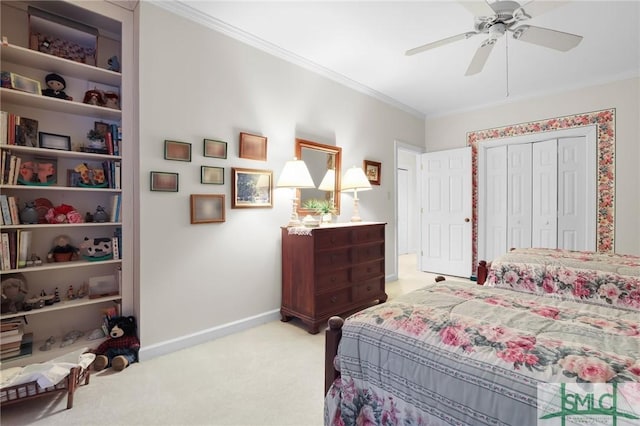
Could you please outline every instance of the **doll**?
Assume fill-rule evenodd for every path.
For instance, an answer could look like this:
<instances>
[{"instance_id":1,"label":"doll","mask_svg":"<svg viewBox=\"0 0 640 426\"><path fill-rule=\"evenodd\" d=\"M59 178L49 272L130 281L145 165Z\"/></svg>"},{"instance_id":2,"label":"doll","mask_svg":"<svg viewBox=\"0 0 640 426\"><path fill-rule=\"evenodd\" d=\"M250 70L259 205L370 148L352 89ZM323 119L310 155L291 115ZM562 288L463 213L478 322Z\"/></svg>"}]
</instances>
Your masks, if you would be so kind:
<instances>
[{"instance_id":1,"label":"doll","mask_svg":"<svg viewBox=\"0 0 640 426\"><path fill-rule=\"evenodd\" d=\"M46 96L73 101L73 98L67 95L64 91L66 87L66 82L63 77L59 75L54 73L49 73L45 78L47 88L42 90L42 94Z\"/></svg>"}]
</instances>

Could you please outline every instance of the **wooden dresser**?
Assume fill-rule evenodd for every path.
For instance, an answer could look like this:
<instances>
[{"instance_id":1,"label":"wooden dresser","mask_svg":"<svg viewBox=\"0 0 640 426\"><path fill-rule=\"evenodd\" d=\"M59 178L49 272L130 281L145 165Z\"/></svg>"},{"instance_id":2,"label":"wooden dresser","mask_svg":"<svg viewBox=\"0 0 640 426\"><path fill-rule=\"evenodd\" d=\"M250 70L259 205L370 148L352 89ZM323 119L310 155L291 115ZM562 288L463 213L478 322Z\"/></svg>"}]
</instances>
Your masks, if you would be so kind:
<instances>
[{"instance_id":1,"label":"wooden dresser","mask_svg":"<svg viewBox=\"0 0 640 426\"><path fill-rule=\"evenodd\" d=\"M308 327L309 333L315 334L319 332L319 326L324 326L330 316L351 313L377 302L381 303L386 301L385 284L385 223L371 222L360 223L339 224L308 229L295 229L282 228L282 290L281 321L289 321L293 316L301 319Z\"/></svg>"}]
</instances>

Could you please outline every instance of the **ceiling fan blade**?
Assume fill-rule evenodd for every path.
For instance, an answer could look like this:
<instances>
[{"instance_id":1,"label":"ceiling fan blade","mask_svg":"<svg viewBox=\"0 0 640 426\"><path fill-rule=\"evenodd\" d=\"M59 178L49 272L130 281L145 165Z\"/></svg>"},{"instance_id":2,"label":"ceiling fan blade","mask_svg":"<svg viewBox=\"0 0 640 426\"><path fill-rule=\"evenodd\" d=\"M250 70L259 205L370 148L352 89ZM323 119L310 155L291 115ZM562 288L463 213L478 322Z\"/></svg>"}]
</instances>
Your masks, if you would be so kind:
<instances>
[{"instance_id":1,"label":"ceiling fan blade","mask_svg":"<svg viewBox=\"0 0 640 426\"><path fill-rule=\"evenodd\" d=\"M569 1L534 1L532 0L521 6L521 10L523 9L525 15L529 18L536 17L545 13L551 10L564 5L571 2Z\"/></svg>"},{"instance_id":2,"label":"ceiling fan blade","mask_svg":"<svg viewBox=\"0 0 640 426\"><path fill-rule=\"evenodd\" d=\"M477 50L465 74L465 76L473 75L479 73L483 68L495 44L495 40L491 39L486 39L480 46Z\"/></svg>"},{"instance_id":3,"label":"ceiling fan blade","mask_svg":"<svg viewBox=\"0 0 640 426\"><path fill-rule=\"evenodd\" d=\"M486 1L482 0L478 0L474 1L458 1L458 3L467 9L474 17L487 16L491 16L495 14L495 12L489 5Z\"/></svg>"},{"instance_id":4,"label":"ceiling fan blade","mask_svg":"<svg viewBox=\"0 0 640 426\"><path fill-rule=\"evenodd\" d=\"M417 47L406 51L404 55L409 56L428 50L438 47L460 40L469 38L472 36L478 34L475 32L468 32L466 33L460 34L446 38Z\"/></svg>"},{"instance_id":5,"label":"ceiling fan blade","mask_svg":"<svg viewBox=\"0 0 640 426\"><path fill-rule=\"evenodd\" d=\"M582 36L534 26L527 25L523 25L514 29L513 37L516 39L561 51L567 51L577 46L583 38Z\"/></svg>"}]
</instances>

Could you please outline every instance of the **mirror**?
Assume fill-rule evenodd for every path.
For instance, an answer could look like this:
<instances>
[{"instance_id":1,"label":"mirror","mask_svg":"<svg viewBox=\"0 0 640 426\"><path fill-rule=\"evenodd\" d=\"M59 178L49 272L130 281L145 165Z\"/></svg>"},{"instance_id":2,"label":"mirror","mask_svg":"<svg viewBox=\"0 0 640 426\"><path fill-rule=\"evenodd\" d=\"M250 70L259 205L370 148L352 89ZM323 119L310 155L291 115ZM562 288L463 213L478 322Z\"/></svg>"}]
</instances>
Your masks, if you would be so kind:
<instances>
[{"instance_id":1,"label":"mirror","mask_svg":"<svg viewBox=\"0 0 640 426\"><path fill-rule=\"evenodd\" d=\"M295 150L295 156L305 162L313 180L317 188L310 188L298 189L298 196L299 200L298 209L298 214L302 217L308 214L313 215L318 215L314 210L304 207L307 202L314 199L321 200L333 201L336 216L340 213L340 188L341 154L342 148L335 146L322 144L302 139L296 139ZM326 191L317 189L324 177L328 169L335 169L335 182L333 191Z\"/></svg>"}]
</instances>

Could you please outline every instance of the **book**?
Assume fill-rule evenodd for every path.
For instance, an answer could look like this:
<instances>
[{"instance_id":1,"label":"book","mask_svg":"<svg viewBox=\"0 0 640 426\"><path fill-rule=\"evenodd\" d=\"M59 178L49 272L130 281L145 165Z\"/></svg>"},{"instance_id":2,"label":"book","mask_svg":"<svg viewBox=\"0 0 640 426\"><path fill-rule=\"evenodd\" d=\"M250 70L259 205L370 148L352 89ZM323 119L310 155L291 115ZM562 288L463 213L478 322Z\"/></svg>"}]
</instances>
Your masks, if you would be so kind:
<instances>
[{"instance_id":1,"label":"book","mask_svg":"<svg viewBox=\"0 0 640 426\"><path fill-rule=\"evenodd\" d=\"M26 263L30 256L31 250L32 235L33 231L29 230L18 230L19 239L18 250L19 250L18 263L18 268L22 268L26 267Z\"/></svg>"},{"instance_id":2,"label":"book","mask_svg":"<svg viewBox=\"0 0 640 426\"><path fill-rule=\"evenodd\" d=\"M117 260L120 259L119 252L118 241L118 237L114 237L116 236L112 237L112 253L113 259Z\"/></svg>"},{"instance_id":3,"label":"book","mask_svg":"<svg viewBox=\"0 0 640 426\"><path fill-rule=\"evenodd\" d=\"M15 174L17 173L16 168L17 156L13 155L11 155L9 161L9 171L8 178L6 182L7 184L12 185L13 185L13 183L16 178Z\"/></svg>"},{"instance_id":4,"label":"book","mask_svg":"<svg viewBox=\"0 0 640 426\"><path fill-rule=\"evenodd\" d=\"M5 335L5 333L0 334L0 346L4 347L6 345L11 344L9 343L21 342L23 335L23 334L19 329L11 331L16 333L14 334L9 334ZM5 332L8 333L10 332Z\"/></svg>"},{"instance_id":5,"label":"book","mask_svg":"<svg viewBox=\"0 0 640 426\"><path fill-rule=\"evenodd\" d=\"M5 145L7 144L8 138L7 140L8 122L8 112L4 111L0 111L0 144Z\"/></svg>"},{"instance_id":6,"label":"book","mask_svg":"<svg viewBox=\"0 0 640 426\"><path fill-rule=\"evenodd\" d=\"M10 183L8 184L17 185L18 181L18 179L20 176L20 170L22 165L22 161L21 157L16 157L15 166L15 170L12 182L8 182Z\"/></svg>"},{"instance_id":7,"label":"book","mask_svg":"<svg viewBox=\"0 0 640 426\"><path fill-rule=\"evenodd\" d=\"M19 347L19 351L17 352L13 351L12 354L7 353L0 355L0 359L3 361L11 359L16 359L29 356L32 354L33 338L33 333L24 333L22 341Z\"/></svg>"},{"instance_id":8,"label":"book","mask_svg":"<svg viewBox=\"0 0 640 426\"><path fill-rule=\"evenodd\" d=\"M2 271L11 269L10 258L10 249L8 233L6 232L2 232L0 241L2 246Z\"/></svg>"},{"instance_id":9,"label":"book","mask_svg":"<svg viewBox=\"0 0 640 426\"><path fill-rule=\"evenodd\" d=\"M12 221L9 206L8 198L6 194L0 194L0 208L2 211L3 220L6 225L11 225Z\"/></svg>"},{"instance_id":10,"label":"book","mask_svg":"<svg viewBox=\"0 0 640 426\"><path fill-rule=\"evenodd\" d=\"M12 196L8 196L8 201L11 219L11 223L14 224L20 224L19 215L18 205L18 201L16 197Z\"/></svg>"},{"instance_id":11,"label":"book","mask_svg":"<svg viewBox=\"0 0 640 426\"><path fill-rule=\"evenodd\" d=\"M18 245L17 238L17 230L8 230L7 232L9 240L9 251L10 269L17 269L17 243Z\"/></svg>"}]
</instances>

